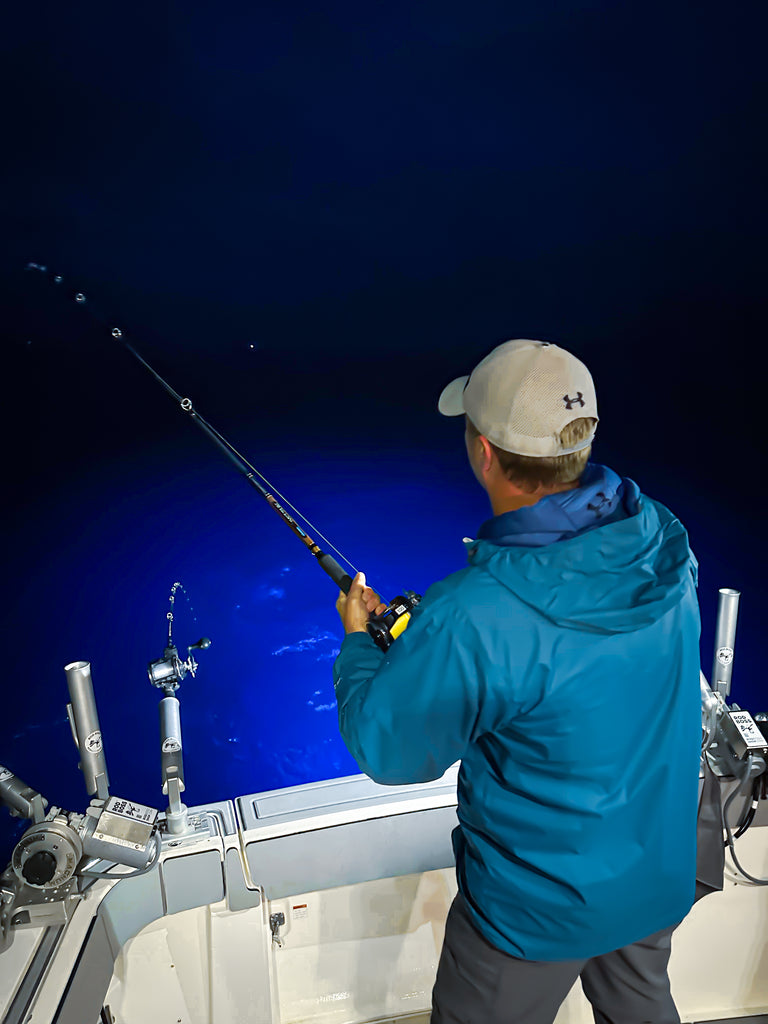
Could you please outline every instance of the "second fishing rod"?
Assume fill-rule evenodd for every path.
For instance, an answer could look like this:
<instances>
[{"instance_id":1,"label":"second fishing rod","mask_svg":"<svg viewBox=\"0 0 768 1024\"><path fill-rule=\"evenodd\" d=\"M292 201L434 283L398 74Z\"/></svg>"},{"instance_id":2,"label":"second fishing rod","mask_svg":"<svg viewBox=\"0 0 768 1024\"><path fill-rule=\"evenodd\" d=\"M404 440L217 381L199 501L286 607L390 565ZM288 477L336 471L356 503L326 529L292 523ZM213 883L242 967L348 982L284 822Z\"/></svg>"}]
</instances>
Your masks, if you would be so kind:
<instances>
[{"instance_id":1,"label":"second fishing rod","mask_svg":"<svg viewBox=\"0 0 768 1024\"><path fill-rule=\"evenodd\" d=\"M73 296L74 302L87 310L91 317L109 332L112 338L138 360L171 397L195 425L200 429L247 481L273 509L316 559L318 564L344 593L348 593L353 579L332 555L322 549L289 512L286 505L298 516L308 522L266 479L236 448L196 410L190 398L180 395L143 357L127 339L120 327L112 326L96 311L83 292L76 292ZM420 602L421 596L412 591L405 591L387 604L381 615L371 615L367 627L369 633L380 649L386 651L397 637L407 628L413 608ZM31 262L26 269L40 271L47 277L47 267ZM61 285L64 279L58 275L51 277L54 284ZM348 561L337 549L333 548L344 560Z\"/></svg>"}]
</instances>

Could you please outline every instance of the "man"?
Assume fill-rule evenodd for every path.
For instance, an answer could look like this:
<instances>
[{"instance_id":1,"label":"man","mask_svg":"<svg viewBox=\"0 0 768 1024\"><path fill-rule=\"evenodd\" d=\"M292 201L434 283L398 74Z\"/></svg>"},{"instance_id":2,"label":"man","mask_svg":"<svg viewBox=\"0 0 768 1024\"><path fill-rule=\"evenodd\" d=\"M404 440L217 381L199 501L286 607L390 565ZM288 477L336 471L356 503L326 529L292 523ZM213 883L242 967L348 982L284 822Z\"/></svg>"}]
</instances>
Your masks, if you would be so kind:
<instances>
[{"instance_id":1,"label":"man","mask_svg":"<svg viewBox=\"0 0 768 1024\"><path fill-rule=\"evenodd\" d=\"M678 1023L667 974L672 931L693 905L700 732L697 567L681 523L663 506L642 494L634 482L588 460L598 418L593 380L582 362L557 345L517 339L498 346L466 376L445 387L438 406L444 415L465 415L467 455L476 478L489 495L493 516L468 545L468 566L430 587L406 630L385 655L365 632L369 613L381 606L360 573L337 604L347 634L334 668L341 736L364 772L382 784L403 784L434 780L459 759L458 826L453 835L459 891L449 913L433 997L432 1024L549 1024L578 976L599 1024Z\"/></svg>"}]
</instances>

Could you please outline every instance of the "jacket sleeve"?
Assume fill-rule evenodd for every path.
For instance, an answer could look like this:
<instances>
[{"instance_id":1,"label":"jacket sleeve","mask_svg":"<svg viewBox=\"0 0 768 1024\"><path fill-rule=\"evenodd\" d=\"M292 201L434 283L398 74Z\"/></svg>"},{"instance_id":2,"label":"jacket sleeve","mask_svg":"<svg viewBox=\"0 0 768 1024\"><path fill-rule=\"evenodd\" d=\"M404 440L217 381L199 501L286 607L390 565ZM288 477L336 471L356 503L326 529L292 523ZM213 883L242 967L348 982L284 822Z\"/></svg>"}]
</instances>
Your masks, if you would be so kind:
<instances>
[{"instance_id":1,"label":"jacket sleeve","mask_svg":"<svg viewBox=\"0 0 768 1024\"><path fill-rule=\"evenodd\" d=\"M333 669L340 731L346 745L364 773L380 784L395 785L430 781L439 778L451 764L460 759L474 736L482 731L486 708L487 669L483 644L472 626L459 610L440 600L426 608L426 601L414 614L409 627L384 654L367 634L353 632L344 639Z\"/></svg>"}]
</instances>

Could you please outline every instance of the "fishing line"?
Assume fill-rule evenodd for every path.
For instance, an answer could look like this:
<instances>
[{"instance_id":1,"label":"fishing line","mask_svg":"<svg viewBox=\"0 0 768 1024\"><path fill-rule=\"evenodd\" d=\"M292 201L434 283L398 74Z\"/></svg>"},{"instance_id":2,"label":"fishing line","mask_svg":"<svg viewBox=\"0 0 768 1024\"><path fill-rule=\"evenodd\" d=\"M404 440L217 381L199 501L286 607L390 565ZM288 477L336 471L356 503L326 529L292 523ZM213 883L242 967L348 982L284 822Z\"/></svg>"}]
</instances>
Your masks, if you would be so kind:
<instances>
[{"instance_id":1,"label":"fishing line","mask_svg":"<svg viewBox=\"0 0 768 1024\"><path fill-rule=\"evenodd\" d=\"M296 516L304 521L310 529L332 549L355 573L359 571L351 561L337 549L329 539L303 514L297 510L285 496L257 469L222 435L209 424L206 424L209 428L223 444L257 476L263 481L272 494L278 497L284 505L292 511Z\"/></svg>"},{"instance_id":2,"label":"fishing line","mask_svg":"<svg viewBox=\"0 0 768 1024\"><path fill-rule=\"evenodd\" d=\"M302 514L222 435L194 408L191 398L181 396L147 361L126 339L119 327L109 328L107 320L96 311L92 304L88 302L87 307L90 315L110 331L112 337L131 353L148 371L198 427L202 430L252 486L257 490L284 522L316 558L319 565L344 593L348 593L353 580L332 555L323 550L289 513L288 508L300 519L356 573L356 567ZM411 591L405 591L386 606L385 611L378 615L371 615L367 627L369 633L380 648L385 651L407 626L413 609L421 600L421 596ZM47 274L47 267L30 261L25 268ZM77 305L86 306L87 300L84 293L76 292L73 297ZM64 280L59 274L51 277L55 285L60 285Z\"/></svg>"},{"instance_id":3,"label":"fishing line","mask_svg":"<svg viewBox=\"0 0 768 1024\"><path fill-rule=\"evenodd\" d=\"M198 421L223 445L269 488L270 493L278 497L284 505L288 508L328 545L355 573L359 571L352 562L335 547L332 543L310 520L291 504L289 500L257 469L215 428L202 417L200 413L195 411ZM138 352L124 337L120 328L111 328L111 335L123 344L180 405L186 411L192 411L191 400L182 398L171 386ZM83 293L77 293L74 300L80 304L85 304L87 300ZM98 319L106 326L107 321L93 313L94 317Z\"/></svg>"}]
</instances>

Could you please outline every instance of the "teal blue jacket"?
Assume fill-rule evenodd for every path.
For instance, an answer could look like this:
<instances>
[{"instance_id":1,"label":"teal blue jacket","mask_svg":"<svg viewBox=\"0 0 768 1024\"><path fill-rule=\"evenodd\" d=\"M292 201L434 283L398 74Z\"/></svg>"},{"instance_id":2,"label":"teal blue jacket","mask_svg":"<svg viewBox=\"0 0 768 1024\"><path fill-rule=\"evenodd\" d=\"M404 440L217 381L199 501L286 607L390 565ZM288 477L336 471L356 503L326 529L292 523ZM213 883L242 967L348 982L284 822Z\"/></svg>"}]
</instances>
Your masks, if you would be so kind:
<instances>
[{"instance_id":1,"label":"teal blue jacket","mask_svg":"<svg viewBox=\"0 0 768 1024\"><path fill-rule=\"evenodd\" d=\"M458 825L453 834L458 884L477 927L494 946L518 958L549 961L588 958L623 946L681 921L693 904L700 737L699 630L695 561L684 528L670 511L625 480L590 503L589 488L492 520L481 532L493 538L467 542L468 566L430 587L406 631L384 655L365 633L346 636L334 668L340 729L346 745L364 772L380 784L403 784L434 780L459 759ZM566 515L570 501L575 526L543 541L530 528L533 509L549 520Z\"/></svg>"}]
</instances>

